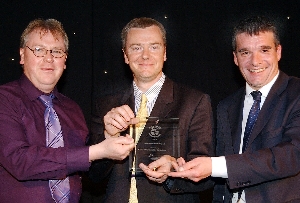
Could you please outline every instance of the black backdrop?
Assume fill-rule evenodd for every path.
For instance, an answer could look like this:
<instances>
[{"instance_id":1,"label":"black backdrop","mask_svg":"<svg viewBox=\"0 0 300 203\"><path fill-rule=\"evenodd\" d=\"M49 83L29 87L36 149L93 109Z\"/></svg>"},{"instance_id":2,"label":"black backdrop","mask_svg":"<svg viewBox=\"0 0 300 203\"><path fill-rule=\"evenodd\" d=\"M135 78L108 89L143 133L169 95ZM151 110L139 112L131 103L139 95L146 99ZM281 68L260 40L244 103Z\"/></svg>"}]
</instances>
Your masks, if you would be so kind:
<instances>
[{"instance_id":1,"label":"black backdrop","mask_svg":"<svg viewBox=\"0 0 300 203\"><path fill-rule=\"evenodd\" d=\"M242 17L251 14L261 14L274 16L280 24L281 34L281 42L283 47L282 58L280 62L280 69L291 75L300 77L300 56L298 49L300 42L300 12L298 0L230 0L226 1L210 0L145 0L141 1L135 0L89 0L84 1L74 0L52 0L36 1L30 0L20 1L13 0L9 1L2 1L0 5L0 37L1 41L0 58L0 84L19 78L22 71L19 62L19 39L22 32L29 22L36 18L54 18L62 22L70 39L70 49L67 64L67 69L59 83L59 90L77 102L82 108L88 124L90 123L91 111L94 97L105 95L130 84L131 78L129 68L124 62L123 55L121 49L120 33L123 26L133 18L144 16L154 18L164 24L167 30L167 61L163 70L169 77L178 82L184 83L207 93L211 96L214 112L219 101L235 91L245 83L237 68L234 64L231 49L231 32L233 24ZM83 202L92 202L94 198L90 197L90 184L87 180L84 184L84 194Z\"/></svg>"}]
</instances>

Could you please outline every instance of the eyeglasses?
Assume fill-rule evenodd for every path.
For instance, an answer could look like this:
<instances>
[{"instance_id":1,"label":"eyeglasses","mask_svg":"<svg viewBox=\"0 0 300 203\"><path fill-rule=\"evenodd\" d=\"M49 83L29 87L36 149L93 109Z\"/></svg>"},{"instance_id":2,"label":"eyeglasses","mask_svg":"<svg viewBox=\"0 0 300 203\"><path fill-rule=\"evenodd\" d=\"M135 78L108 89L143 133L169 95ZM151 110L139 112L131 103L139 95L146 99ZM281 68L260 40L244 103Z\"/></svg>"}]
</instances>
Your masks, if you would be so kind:
<instances>
[{"instance_id":1,"label":"eyeglasses","mask_svg":"<svg viewBox=\"0 0 300 203\"><path fill-rule=\"evenodd\" d=\"M65 54L66 56L66 52L60 49L57 49L55 48L51 50L48 50L44 48L38 47L36 47L32 49L27 46L26 47L30 50L31 50L36 57L44 57L47 53L47 51L50 51L51 55L55 58L62 58Z\"/></svg>"},{"instance_id":2,"label":"eyeglasses","mask_svg":"<svg viewBox=\"0 0 300 203\"><path fill-rule=\"evenodd\" d=\"M140 53L144 51L144 46L136 44L132 45L128 48L129 49L127 50L131 53ZM151 52L155 53L161 51L163 48L163 46L159 43L155 44L151 44L148 46L148 50Z\"/></svg>"}]
</instances>

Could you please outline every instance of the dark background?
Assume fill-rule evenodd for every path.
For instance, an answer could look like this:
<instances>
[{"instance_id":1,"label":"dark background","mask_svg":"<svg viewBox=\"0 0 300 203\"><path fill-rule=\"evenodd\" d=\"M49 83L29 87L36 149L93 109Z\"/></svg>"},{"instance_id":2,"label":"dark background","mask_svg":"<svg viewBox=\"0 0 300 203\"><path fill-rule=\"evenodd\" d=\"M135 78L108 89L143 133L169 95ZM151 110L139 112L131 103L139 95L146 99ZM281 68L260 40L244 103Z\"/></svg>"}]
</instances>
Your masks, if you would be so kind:
<instances>
[{"instance_id":1,"label":"dark background","mask_svg":"<svg viewBox=\"0 0 300 203\"><path fill-rule=\"evenodd\" d=\"M173 80L203 91L211 96L214 113L218 102L245 84L244 80L233 62L231 43L231 33L234 23L242 17L252 14L259 14L271 16L277 21L281 32L281 43L283 47L280 69L290 75L300 77L300 53L298 52L300 43L300 19L299 0L197 0L145 0L141 1L135 0L72 0L53 0L35 1L31 0L19 1L14 0L0 2L0 38L1 42L0 53L0 84L19 78L22 71L19 61L19 39L22 32L30 21L36 18L54 18L62 22L70 40L69 56L67 62L67 69L59 83L59 90L63 93L77 102L81 106L89 126L93 99L126 87L131 81L131 75L128 67L124 62L121 46L120 33L124 25L135 17L151 17L161 22L167 30L167 60L164 67L164 72ZM84 178L84 190L82 202L97 202L101 197L103 185L94 185ZM203 196L211 194L209 192Z\"/></svg>"}]
</instances>

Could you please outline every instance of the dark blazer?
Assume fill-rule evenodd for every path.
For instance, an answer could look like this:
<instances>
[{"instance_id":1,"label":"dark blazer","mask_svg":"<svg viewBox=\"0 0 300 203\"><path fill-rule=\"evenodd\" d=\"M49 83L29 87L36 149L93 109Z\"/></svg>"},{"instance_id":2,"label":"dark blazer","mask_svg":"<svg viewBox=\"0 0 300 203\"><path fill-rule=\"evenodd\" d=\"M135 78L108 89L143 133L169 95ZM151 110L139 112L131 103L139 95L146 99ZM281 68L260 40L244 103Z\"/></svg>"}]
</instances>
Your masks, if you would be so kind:
<instances>
[{"instance_id":1,"label":"dark blazer","mask_svg":"<svg viewBox=\"0 0 300 203\"><path fill-rule=\"evenodd\" d=\"M243 154L238 155L240 142L243 105L245 94L245 88L241 89L221 102L220 103L217 110L217 150L216 152L218 156L225 155L228 173L228 178L226 181L218 180L214 190L214 202L223 202L223 196L225 196L225 202L231 202L232 194L235 189L244 189L246 194L246 199L247 203L267 203L300 202L300 143L300 79L288 76L284 73L280 72L279 76L270 91L262 107L252 132L247 149Z\"/></svg>"},{"instance_id":2,"label":"dark blazer","mask_svg":"<svg viewBox=\"0 0 300 203\"><path fill-rule=\"evenodd\" d=\"M155 117L168 118L179 117L179 131L181 147L181 156L187 160L200 156L212 156L214 147L212 141L213 121L210 100L209 96L200 92L175 83L168 78L166 78L152 111L150 116ZM197 192L205 190L213 186L212 181L208 178L197 183L184 179L175 179L174 184L169 193L164 189L163 185L152 182L145 177L137 177L138 198L140 203L155 202L199 202L199 196ZM97 181L109 174L110 176L107 187L106 194L106 198L105 202L122 202L127 203L129 198L130 178L128 158L122 161L115 161L112 166L109 161L104 160L94 162L90 168L89 174L90 178ZM97 101L96 109L93 111L93 115L91 129L92 134L90 143L97 143L104 139L103 132L103 117L111 108L127 104L134 110L134 99L133 88L131 87L122 93L106 97ZM143 140L143 133L139 141Z\"/></svg>"}]
</instances>

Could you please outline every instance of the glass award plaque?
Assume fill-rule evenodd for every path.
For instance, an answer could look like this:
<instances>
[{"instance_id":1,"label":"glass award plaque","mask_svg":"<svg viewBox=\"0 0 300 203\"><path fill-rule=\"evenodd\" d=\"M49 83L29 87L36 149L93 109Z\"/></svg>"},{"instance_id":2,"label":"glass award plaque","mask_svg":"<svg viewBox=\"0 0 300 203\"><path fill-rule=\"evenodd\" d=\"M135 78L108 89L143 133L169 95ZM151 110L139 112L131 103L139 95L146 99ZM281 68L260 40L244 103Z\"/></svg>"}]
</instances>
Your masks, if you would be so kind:
<instances>
[{"instance_id":1,"label":"glass award plaque","mask_svg":"<svg viewBox=\"0 0 300 203\"><path fill-rule=\"evenodd\" d=\"M131 126L130 133L133 138L134 138L136 145L135 149L130 153L129 158L129 170L136 173L143 172L139 167L140 162L147 165L165 155L169 155L173 157L178 158L180 154L180 137L178 134L178 130L179 118L166 118L150 117L145 118L140 120L139 124ZM140 130L142 133L140 134Z\"/></svg>"}]
</instances>

